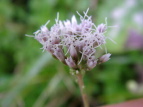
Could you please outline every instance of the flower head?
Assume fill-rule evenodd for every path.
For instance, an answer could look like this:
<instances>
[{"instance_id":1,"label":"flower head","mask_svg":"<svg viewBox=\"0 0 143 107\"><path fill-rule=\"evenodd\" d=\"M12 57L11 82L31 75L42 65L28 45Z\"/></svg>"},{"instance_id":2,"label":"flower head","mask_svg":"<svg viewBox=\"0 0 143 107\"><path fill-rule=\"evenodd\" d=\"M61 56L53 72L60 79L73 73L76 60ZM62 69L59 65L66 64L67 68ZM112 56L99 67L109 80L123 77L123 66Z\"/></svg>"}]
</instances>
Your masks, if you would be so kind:
<instances>
[{"instance_id":1,"label":"flower head","mask_svg":"<svg viewBox=\"0 0 143 107\"><path fill-rule=\"evenodd\" d=\"M97 48L106 43L106 38L104 35L105 32L107 28L107 25L105 24L101 24L98 26L95 25L92 21L92 17L87 15L88 11L84 12L84 16L83 16L78 13L80 17L80 23L78 23L76 17L74 16L72 16L71 20L69 20L63 21L59 20L59 14L56 20L56 23L49 29L45 26L50 22L48 21L45 25L41 26L40 30L39 30L34 33L35 35L35 39L36 39L43 45L43 49L49 52L56 58L60 61L67 65L71 68L76 69L83 69L87 70L93 69L100 61L100 63L108 61L111 54L107 54L102 56L103 57L97 58L95 57L96 53L96 48Z\"/></svg>"}]
</instances>

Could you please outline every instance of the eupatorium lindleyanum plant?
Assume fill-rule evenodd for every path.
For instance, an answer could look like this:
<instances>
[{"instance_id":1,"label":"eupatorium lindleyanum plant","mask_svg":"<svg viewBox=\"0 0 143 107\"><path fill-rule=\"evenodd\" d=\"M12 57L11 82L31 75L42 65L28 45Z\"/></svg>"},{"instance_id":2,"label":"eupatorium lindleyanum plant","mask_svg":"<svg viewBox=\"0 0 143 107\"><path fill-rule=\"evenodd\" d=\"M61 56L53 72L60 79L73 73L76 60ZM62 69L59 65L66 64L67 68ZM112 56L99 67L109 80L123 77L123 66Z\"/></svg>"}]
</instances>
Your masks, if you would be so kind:
<instances>
[{"instance_id":1,"label":"eupatorium lindleyanum plant","mask_svg":"<svg viewBox=\"0 0 143 107\"><path fill-rule=\"evenodd\" d=\"M105 33L107 28L107 24L101 24L97 26L92 22L91 16L87 16L88 11L88 9L85 13L84 11L84 16L81 15L77 12L80 18L81 23L78 23L75 16L72 16L71 21L69 20L63 21L59 20L59 15L57 15L56 23L49 29L46 27L49 22L49 21L39 29L39 30L34 33L34 38L40 42L43 46L43 50L45 50L51 53L53 57L57 59L61 62L70 67L73 71L73 72L77 77L81 92L84 104L84 107L89 107L89 106L86 95L83 89L84 84L83 83L83 71L87 71L92 69L98 64L108 61L110 58L111 53L107 53L98 58L96 55L96 48L97 48L106 43L106 38L103 33Z\"/></svg>"}]
</instances>

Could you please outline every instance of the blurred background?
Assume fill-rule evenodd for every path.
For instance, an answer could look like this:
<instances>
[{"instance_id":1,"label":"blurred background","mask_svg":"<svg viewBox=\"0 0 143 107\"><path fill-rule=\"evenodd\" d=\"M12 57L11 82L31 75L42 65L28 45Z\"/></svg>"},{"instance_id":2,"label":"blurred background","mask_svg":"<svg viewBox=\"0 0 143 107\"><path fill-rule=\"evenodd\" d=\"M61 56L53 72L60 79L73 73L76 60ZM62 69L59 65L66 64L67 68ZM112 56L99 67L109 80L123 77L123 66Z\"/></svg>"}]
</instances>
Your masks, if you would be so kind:
<instances>
[{"instance_id":1,"label":"blurred background","mask_svg":"<svg viewBox=\"0 0 143 107\"><path fill-rule=\"evenodd\" d=\"M70 19L73 14L75 14L79 20L79 18L76 12L77 11L82 14L82 12L87 10L87 8L90 8L88 15L92 15L92 18L96 25L101 23L105 23L105 18L107 16L108 26L117 26L115 27L109 27L106 35L116 42L116 44L107 39L107 48L109 53L112 53L111 59L107 62L96 67L91 71L86 73L84 80L86 87L91 106L92 107L122 102L132 99L135 99L143 97L143 1L141 0L69 0L0 0L0 101L1 107L82 107L82 103L79 89L76 83L75 77L70 74L68 67L62 64L51 56L48 52L42 52L41 48L41 44L37 42L34 38L26 37L25 34L32 35L35 31L39 29L41 25L45 24L48 20L52 20L48 25L48 29L55 23L55 19L58 11L60 14L60 20Z\"/></svg>"}]
</instances>

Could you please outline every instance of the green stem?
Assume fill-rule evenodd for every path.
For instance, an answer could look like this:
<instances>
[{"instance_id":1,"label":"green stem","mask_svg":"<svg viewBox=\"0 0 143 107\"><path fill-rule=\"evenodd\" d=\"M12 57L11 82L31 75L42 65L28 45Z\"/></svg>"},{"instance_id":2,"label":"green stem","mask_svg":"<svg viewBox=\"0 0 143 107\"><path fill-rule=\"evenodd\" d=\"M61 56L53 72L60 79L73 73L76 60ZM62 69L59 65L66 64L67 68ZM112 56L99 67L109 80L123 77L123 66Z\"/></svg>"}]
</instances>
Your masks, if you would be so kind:
<instances>
[{"instance_id":1,"label":"green stem","mask_svg":"<svg viewBox=\"0 0 143 107\"><path fill-rule=\"evenodd\" d=\"M89 107L89 105L86 93L85 94L84 88L83 75L82 76L81 72L79 72L76 74L78 81L78 83L82 97L83 102L84 106L85 107Z\"/></svg>"}]
</instances>

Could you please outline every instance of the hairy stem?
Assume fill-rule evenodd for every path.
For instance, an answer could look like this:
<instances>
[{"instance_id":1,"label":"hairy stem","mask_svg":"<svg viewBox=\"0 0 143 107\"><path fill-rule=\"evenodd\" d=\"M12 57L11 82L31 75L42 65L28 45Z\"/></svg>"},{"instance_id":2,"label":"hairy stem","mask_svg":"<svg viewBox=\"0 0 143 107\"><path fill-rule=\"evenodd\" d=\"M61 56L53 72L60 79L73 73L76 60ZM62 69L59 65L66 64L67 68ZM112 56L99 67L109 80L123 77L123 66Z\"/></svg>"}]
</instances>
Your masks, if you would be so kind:
<instances>
[{"instance_id":1,"label":"hairy stem","mask_svg":"<svg viewBox=\"0 0 143 107\"><path fill-rule=\"evenodd\" d=\"M78 81L78 83L82 97L83 102L84 106L85 107L89 107L89 105L86 93L85 94L84 88L83 75L82 76L81 72L79 72L76 74Z\"/></svg>"}]
</instances>

